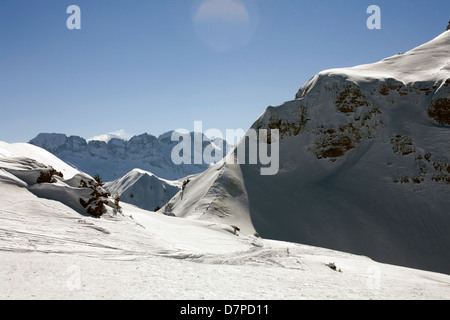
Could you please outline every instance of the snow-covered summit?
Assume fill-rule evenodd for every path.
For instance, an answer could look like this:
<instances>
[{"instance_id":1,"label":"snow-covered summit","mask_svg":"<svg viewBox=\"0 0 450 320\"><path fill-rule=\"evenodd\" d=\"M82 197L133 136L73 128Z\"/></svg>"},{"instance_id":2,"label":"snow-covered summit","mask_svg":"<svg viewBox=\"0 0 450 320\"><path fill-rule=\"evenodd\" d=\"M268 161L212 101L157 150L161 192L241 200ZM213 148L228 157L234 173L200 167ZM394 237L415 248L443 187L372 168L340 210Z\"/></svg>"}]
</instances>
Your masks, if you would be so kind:
<instances>
[{"instance_id":1,"label":"snow-covered summit","mask_svg":"<svg viewBox=\"0 0 450 320\"><path fill-rule=\"evenodd\" d=\"M392 79L400 82L404 85L416 82L434 82L437 86L450 77L450 64L449 60L450 52L449 48L450 44L450 31L446 31L432 40L405 53L400 53L382 60L376 63L362 65L349 68L330 69L320 72L301 88L297 94L297 98L304 96L319 79L323 77L329 78L335 76L340 76L344 78L348 81L353 81L360 84L368 82L379 81L386 81Z\"/></svg>"},{"instance_id":2,"label":"snow-covered summit","mask_svg":"<svg viewBox=\"0 0 450 320\"><path fill-rule=\"evenodd\" d=\"M156 209L164 206L182 187L183 182L180 180L173 181L160 178L150 172L139 169L134 169L121 178L105 184L105 188L113 195L119 194L121 201L122 201L135 205L140 208L151 211L156 211Z\"/></svg>"},{"instance_id":3,"label":"snow-covered summit","mask_svg":"<svg viewBox=\"0 0 450 320\"><path fill-rule=\"evenodd\" d=\"M112 139L127 140L129 140L132 136L128 134L122 129L117 131L92 137L93 138L87 139L87 142L92 141L103 141L107 143L108 142Z\"/></svg>"}]
</instances>

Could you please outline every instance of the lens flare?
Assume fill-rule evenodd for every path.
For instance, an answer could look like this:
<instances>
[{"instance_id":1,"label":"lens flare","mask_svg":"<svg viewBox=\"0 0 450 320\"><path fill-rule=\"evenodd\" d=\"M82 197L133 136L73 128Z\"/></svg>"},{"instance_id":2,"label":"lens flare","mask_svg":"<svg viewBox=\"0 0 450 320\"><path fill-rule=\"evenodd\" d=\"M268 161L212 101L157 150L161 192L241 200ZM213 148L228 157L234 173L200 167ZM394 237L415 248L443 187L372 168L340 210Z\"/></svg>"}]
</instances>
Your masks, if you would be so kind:
<instances>
[{"instance_id":1,"label":"lens flare","mask_svg":"<svg viewBox=\"0 0 450 320\"><path fill-rule=\"evenodd\" d=\"M238 0L203 0L196 10L193 19L194 29L199 39L215 51L223 52L230 51L243 47L250 41L256 29L256 14L252 14L244 3Z\"/></svg>"}]
</instances>

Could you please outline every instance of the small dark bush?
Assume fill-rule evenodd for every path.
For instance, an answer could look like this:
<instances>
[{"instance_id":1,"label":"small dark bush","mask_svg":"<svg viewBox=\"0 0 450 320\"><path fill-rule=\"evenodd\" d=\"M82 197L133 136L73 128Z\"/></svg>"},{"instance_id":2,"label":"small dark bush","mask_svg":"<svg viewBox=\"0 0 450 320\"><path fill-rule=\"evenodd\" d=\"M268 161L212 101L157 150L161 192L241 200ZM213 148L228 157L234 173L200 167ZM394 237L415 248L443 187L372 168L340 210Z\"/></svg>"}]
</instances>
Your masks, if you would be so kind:
<instances>
[{"instance_id":1,"label":"small dark bush","mask_svg":"<svg viewBox=\"0 0 450 320\"><path fill-rule=\"evenodd\" d=\"M88 186L86 182L86 180L85 182L82 178L80 181L80 185L79 188L88 188Z\"/></svg>"},{"instance_id":2,"label":"small dark bush","mask_svg":"<svg viewBox=\"0 0 450 320\"><path fill-rule=\"evenodd\" d=\"M56 179L53 176L55 175L60 177L63 178L63 174L60 172L59 172L52 168L45 172L41 172L40 176L37 179L37 183L56 183Z\"/></svg>"},{"instance_id":3,"label":"small dark bush","mask_svg":"<svg viewBox=\"0 0 450 320\"><path fill-rule=\"evenodd\" d=\"M104 182L102 181L100 176L97 174L94 176L94 180L98 183L98 185L102 187L104 186Z\"/></svg>"},{"instance_id":4,"label":"small dark bush","mask_svg":"<svg viewBox=\"0 0 450 320\"><path fill-rule=\"evenodd\" d=\"M183 181L182 190L183 192L185 189L185 188L190 181L190 179L185 180Z\"/></svg>"},{"instance_id":5,"label":"small dark bush","mask_svg":"<svg viewBox=\"0 0 450 320\"><path fill-rule=\"evenodd\" d=\"M86 208L88 204L84 199L80 198L79 201L82 207L85 208Z\"/></svg>"},{"instance_id":6,"label":"small dark bush","mask_svg":"<svg viewBox=\"0 0 450 320\"><path fill-rule=\"evenodd\" d=\"M116 194L114 198L114 203L116 207L120 208L119 201L120 203L120 195L118 194Z\"/></svg>"},{"instance_id":7,"label":"small dark bush","mask_svg":"<svg viewBox=\"0 0 450 320\"><path fill-rule=\"evenodd\" d=\"M98 217L102 216L105 210L104 205L105 204L107 204L107 201L103 200L98 200L95 206L90 206L87 210L88 213L96 217Z\"/></svg>"},{"instance_id":8,"label":"small dark bush","mask_svg":"<svg viewBox=\"0 0 450 320\"><path fill-rule=\"evenodd\" d=\"M87 182L81 179L79 188L88 188L92 190L91 197L86 201L80 197L79 201L82 207L90 214L96 217L102 216L105 211L105 204L108 204L108 199L111 195L110 193L105 191L102 187L104 185L99 176L97 174L94 179ZM120 198L117 194L115 200L115 204L120 211L119 202Z\"/></svg>"}]
</instances>

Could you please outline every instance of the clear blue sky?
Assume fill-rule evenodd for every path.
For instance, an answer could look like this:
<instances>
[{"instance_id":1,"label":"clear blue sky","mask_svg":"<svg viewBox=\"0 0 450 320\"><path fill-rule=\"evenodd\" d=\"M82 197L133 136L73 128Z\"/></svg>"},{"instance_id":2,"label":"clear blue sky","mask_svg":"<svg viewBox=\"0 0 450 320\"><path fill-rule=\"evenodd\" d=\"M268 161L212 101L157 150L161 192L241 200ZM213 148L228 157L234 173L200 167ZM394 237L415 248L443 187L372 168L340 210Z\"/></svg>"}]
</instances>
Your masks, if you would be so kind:
<instances>
[{"instance_id":1,"label":"clear blue sky","mask_svg":"<svg viewBox=\"0 0 450 320\"><path fill-rule=\"evenodd\" d=\"M450 19L450 0L341 0L119 0L0 0L0 140L10 142L27 142L41 132L55 132L87 138L121 129L132 135L146 132L156 135L178 128L193 129L195 119L203 121L203 129L248 129L268 105L277 105L294 98L296 92L305 82L321 70L375 62L389 56L406 51L432 39L444 31ZM81 30L70 30L66 27L67 7L73 4L81 7ZM369 30L366 26L368 6L373 4L381 8L382 30Z\"/></svg>"}]
</instances>

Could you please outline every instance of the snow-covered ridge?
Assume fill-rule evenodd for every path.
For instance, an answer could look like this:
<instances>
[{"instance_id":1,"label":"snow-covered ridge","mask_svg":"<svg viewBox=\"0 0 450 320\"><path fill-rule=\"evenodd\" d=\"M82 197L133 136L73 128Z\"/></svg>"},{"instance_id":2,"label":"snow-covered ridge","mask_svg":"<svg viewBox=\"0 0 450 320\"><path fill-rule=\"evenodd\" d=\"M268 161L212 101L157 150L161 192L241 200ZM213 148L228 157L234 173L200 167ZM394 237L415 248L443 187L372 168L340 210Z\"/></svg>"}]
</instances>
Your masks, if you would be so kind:
<instances>
[{"instance_id":1,"label":"snow-covered ridge","mask_svg":"<svg viewBox=\"0 0 450 320\"><path fill-rule=\"evenodd\" d=\"M296 242L366 255L379 261L436 271L450 273L450 216L450 147L450 32L447 31L433 40L406 53L385 59L377 63L350 68L326 70L315 76L298 91L296 99L277 106L270 106L253 125L254 129L280 129L280 171L276 176L266 177L260 176L258 166L217 164L192 181L182 197L180 193L163 209L179 216L189 216L210 221L235 221L267 238ZM210 199L210 206L193 205L206 199ZM238 200L240 211L235 211ZM236 190L241 190L236 198Z\"/></svg>"},{"instance_id":2,"label":"snow-covered ridge","mask_svg":"<svg viewBox=\"0 0 450 320\"><path fill-rule=\"evenodd\" d=\"M116 180L136 168L151 172L162 178L176 180L186 176L202 172L209 167L209 163L175 165L171 159L172 148L179 143L171 141L171 131L158 137L153 136L147 133L132 137L129 141L115 138L109 139L108 142L95 140L89 141L77 136L68 136L64 134L42 133L28 143L44 148L64 161L72 165L78 169L91 175L99 174L104 181ZM214 142L215 147L223 149L225 154L230 148L226 141L217 138ZM212 142L201 134L204 148Z\"/></svg>"},{"instance_id":3,"label":"snow-covered ridge","mask_svg":"<svg viewBox=\"0 0 450 320\"><path fill-rule=\"evenodd\" d=\"M322 77L327 77L340 76L344 77L349 81L353 81L360 84L373 82L374 80L385 81L389 79L394 79L405 85L417 82L432 82L438 86L441 86L445 80L450 78L450 64L449 60L450 52L449 48L450 44L450 32L446 31L432 40L405 53L400 53L391 57L382 60L376 63L362 65L349 68L342 68L325 70L319 73L303 86L297 94L297 98L303 97L318 80Z\"/></svg>"}]
</instances>

